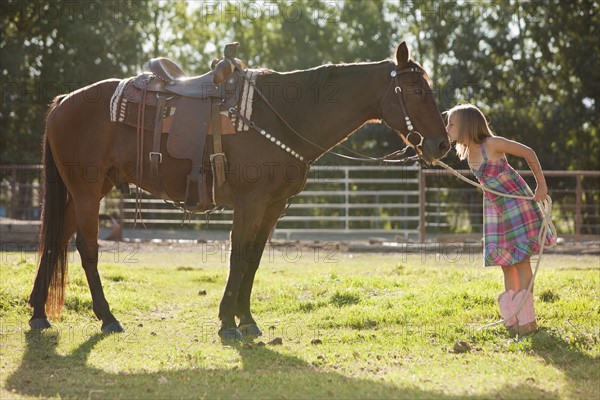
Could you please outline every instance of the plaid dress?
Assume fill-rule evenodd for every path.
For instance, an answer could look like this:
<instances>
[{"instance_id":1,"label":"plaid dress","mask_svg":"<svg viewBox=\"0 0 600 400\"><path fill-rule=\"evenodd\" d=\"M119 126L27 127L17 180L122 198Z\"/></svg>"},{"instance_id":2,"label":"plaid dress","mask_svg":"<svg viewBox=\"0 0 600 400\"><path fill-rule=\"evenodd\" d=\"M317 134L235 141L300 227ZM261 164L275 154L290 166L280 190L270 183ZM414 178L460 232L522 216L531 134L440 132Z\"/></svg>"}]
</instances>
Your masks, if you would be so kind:
<instances>
[{"instance_id":1,"label":"plaid dress","mask_svg":"<svg viewBox=\"0 0 600 400\"><path fill-rule=\"evenodd\" d=\"M538 235L543 219L543 215L538 204L534 201L515 199L496 195L484 191L483 196L484 226L484 266L509 266L520 262L539 252ZM526 196L533 196L533 192L522 178L508 163L505 157L497 161L488 160L485 148L482 143L481 148L484 160L477 170L470 168L481 184L502 193ZM545 245L553 245L556 239L548 232Z\"/></svg>"}]
</instances>

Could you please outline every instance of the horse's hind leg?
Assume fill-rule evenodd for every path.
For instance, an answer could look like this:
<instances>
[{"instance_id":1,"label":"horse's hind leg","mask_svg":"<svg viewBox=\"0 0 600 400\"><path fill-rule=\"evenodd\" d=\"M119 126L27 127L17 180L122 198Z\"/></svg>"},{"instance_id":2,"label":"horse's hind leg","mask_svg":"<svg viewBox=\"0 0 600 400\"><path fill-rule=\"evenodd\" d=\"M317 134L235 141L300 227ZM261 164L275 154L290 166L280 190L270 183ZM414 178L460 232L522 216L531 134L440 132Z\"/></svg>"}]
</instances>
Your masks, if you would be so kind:
<instances>
[{"instance_id":1,"label":"horse's hind leg","mask_svg":"<svg viewBox=\"0 0 600 400\"><path fill-rule=\"evenodd\" d=\"M76 246L81 257L82 263L91 292L93 304L93 310L98 319L102 320L102 333L124 332L123 328L111 312L109 305L105 297L98 270L98 255L99 251L98 240L98 233L99 199L94 196L85 195L81 195L75 200L75 208L77 224L77 233Z\"/></svg>"},{"instance_id":2,"label":"horse's hind leg","mask_svg":"<svg viewBox=\"0 0 600 400\"><path fill-rule=\"evenodd\" d=\"M50 282L48 274L49 260L52 255L45 252L41 253L40 267L37 272L32 291L30 296L29 303L33 309L33 314L29 322L31 329L41 329L50 328L51 324L48 320L46 312L46 305L48 297ZM75 214L74 205L71 198L67 203L65 211L63 238L60 242L53 245L50 251L59 251L58 246L63 246L66 253L69 240L76 231Z\"/></svg>"}]
</instances>

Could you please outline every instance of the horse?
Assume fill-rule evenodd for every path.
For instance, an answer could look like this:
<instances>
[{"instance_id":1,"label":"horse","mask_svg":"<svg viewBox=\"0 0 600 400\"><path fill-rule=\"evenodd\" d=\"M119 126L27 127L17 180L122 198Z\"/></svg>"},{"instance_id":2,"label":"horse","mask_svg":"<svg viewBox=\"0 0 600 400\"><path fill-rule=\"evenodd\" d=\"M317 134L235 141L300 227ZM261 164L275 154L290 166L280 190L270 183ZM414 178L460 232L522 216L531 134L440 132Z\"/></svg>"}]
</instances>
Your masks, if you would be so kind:
<instances>
[{"instance_id":1,"label":"horse","mask_svg":"<svg viewBox=\"0 0 600 400\"><path fill-rule=\"evenodd\" d=\"M410 57L408 46L403 42L398 45L392 58L376 62L324 65L305 70L277 72L266 69L256 80L255 88L264 95L254 102L251 120L255 129L222 136L222 148L228 159L227 178L230 185L233 214L230 242L229 274L218 312L220 338L237 340L263 334L252 315L250 304L254 280L267 239L290 199L302 190L311 164L367 122L383 121L401 135L425 164L444 157L450 148L450 142L431 87L431 80L422 66ZM120 79L107 79L55 98L49 108L42 145L44 187L39 245L40 259L32 291L28 302L33 311L29 324L33 330L51 327L49 319L59 317L63 306L66 280L68 243L76 232L75 246L80 255L93 302L93 313L102 322L101 331L105 333L123 332L124 328L112 313L104 294L98 270L99 205L102 198L122 182L133 183L156 195L148 157L138 158L139 130L110 120L109 104ZM165 152L161 165L162 182L170 200L183 201L186 195L186 176L191 165L188 160L172 158ZM151 153L152 132L144 132L143 154ZM140 177L136 162L139 158L144 163ZM251 169L253 173L238 173L246 169Z\"/></svg>"}]
</instances>

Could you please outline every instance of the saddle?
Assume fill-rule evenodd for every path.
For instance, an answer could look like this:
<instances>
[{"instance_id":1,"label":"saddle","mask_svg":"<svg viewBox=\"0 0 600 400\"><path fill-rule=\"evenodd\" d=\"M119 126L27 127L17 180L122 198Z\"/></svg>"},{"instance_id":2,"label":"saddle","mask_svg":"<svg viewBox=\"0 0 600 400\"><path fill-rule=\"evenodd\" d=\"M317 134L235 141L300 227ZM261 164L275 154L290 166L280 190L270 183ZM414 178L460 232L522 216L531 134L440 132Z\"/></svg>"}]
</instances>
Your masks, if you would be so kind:
<instances>
[{"instance_id":1,"label":"saddle","mask_svg":"<svg viewBox=\"0 0 600 400\"><path fill-rule=\"evenodd\" d=\"M150 71L159 78L167 82L171 82L188 76L175 62L165 58L161 57L150 60L148 64Z\"/></svg>"},{"instance_id":2,"label":"saddle","mask_svg":"<svg viewBox=\"0 0 600 400\"><path fill-rule=\"evenodd\" d=\"M166 135L166 150L171 157L190 160L191 168L187 178L185 200L182 207L185 211L206 211L216 204L233 207L229 186L225 179L226 165L226 158L222 150L221 135L235 132L226 111L238 104L243 83L243 79L236 67L244 66L242 62L234 58L238 43L227 44L223 59L213 61L210 71L200 76L190 77L174 62L165 58L154 58L148 64L149 72L145 72L126 81L117 91L122 90L122 103L120 109L119 121L137 128L138 134L138 187L141 179L141 167L144 161L140 141L145 131L153 131L152 151L148 154L153 184L153 193L163 198L170 198L165 191L160 172L160 166L163 161L162 136ZM210 163L206 163L205 146L208 134L213 136L213 152L210 156Z\"/></svg>"},{"instance_id":3,"label":"saddle","mask_svg":"<svg viewBox=\"0 0 600 400\"><path fill-rule=\"evenodd\" d=\"M223 73L221 70L216 72L212 70L202 75L194 77L187 77L184 71L171 60L164 58L155 58L150 61L148 65L152 77L157 78L148 82L148 90L165 93L172 95L195 98L206 98L215 96L219 92L221 79L218 75ZM219 68L226 68L225 64Z\"/></svg>"}]
</instances>

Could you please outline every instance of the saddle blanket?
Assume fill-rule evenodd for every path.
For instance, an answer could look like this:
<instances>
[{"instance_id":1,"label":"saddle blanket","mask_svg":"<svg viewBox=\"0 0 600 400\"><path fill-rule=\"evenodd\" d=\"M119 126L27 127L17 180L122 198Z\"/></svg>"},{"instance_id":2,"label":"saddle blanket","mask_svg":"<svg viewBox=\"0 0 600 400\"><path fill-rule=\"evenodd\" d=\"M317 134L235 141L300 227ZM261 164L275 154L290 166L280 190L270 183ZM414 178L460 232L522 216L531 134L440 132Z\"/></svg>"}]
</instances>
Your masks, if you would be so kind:
<instances>
[{"instance_id":1,"label":"saddle blanket","mask_svg":"<svg viewBox=\"0 0 600 400\"><path fill-rule=\"evenodd\" d=\"M110 105L110 118L111 122L120 122L132 126L137 126L138 122L138 109L139 103L128 99L138 97L130 93L133 91L140 91L132 84L135 77L132 77L121 80L111 98ZM237 107L242 115L248 119L251 119L252 113L252 106L254 98L254 85L258 76L262 74L264 70L258 69L250 69L245 71L253 84L249 84L245 79L243 85L237 90L241 90L240 100ZM235 115L231 114L227 111L220 112L226 119L227 125L232 126L235 131L240 132L247 131L251 128ZM154 127L156 111L156 107L147 105L144 112L144 118L143 125L146 130L152 131ZM163 126L163 131L167 132L171 117L176 114L176 106L166 105ZM234 132L222 132L225 134Z\"/></svg>"}]
</instances>

